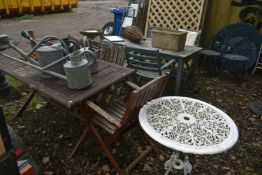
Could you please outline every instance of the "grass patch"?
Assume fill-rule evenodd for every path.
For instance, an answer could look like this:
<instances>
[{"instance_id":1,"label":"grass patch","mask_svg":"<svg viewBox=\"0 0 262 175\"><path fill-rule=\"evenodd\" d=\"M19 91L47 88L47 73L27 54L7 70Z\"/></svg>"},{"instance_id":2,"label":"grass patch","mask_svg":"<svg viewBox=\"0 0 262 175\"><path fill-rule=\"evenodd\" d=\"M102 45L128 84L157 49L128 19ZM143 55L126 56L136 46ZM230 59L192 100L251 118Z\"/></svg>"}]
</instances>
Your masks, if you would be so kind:
<instances>
[{"instance_id":1,"label":"grass patch","mask_svg":"<svg viewBox=\"0 0 262 175\"><path fill-rule=\"evenodd\" d=\"M21 88L24 84L12 77L8 76L6 76L6 78L9 82L11 86L15 89L17 89Z\"/></svg>"},{"instance_id":2,"label":"grass patch","mask_svg":"<svg viewBox=\"0 0 262 175\"><path fill-rule=\"evenodd\" d=\"M28 20L33 19L33 16L35 15L29 14L25 14L25 15L17 17L14 17L13 20Z\"/></svg>"},{"instance_id":3,"label":"grass patch","mask_svg":"<svg viewBox=\"0 0 262 175\"><path fill-rule=\"evenodd\" d=\"M43 104L47 102L42 98L38 96L34 96L34 97L30 103L28 109L36 109L36 106L39 104L43 105Z\"/></svg>"},{"instance_id":4,"label":"grass patch","mask_svg":"<svg viewBox=\"0 0 262 175\"><path fill-rule=\"evenodd\" d=\"M67 10L63 11L47 11L44 13L29 14L25 14L21 16L15 16L18 14L16 14L9 16L5 16L1 19L1 15L0 18L3 22L4 21L15 21L32 20L38 20L47 19L51 19L55 17L63 16L69 16L78 15L80 14L76 13L72 10Z\"/></svg>"}]
</instances>

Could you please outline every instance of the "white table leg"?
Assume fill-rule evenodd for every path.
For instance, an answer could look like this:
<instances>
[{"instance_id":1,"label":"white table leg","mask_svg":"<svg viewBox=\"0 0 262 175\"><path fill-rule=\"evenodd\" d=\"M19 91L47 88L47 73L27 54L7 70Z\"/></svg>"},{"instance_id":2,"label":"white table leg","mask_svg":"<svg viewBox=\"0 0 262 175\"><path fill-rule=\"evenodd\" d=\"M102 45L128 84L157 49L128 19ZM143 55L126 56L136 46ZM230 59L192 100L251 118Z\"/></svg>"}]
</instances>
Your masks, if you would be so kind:
<instances>
[{"instance_id":1,"label":"white table leg","mask_svg":"<svg viewBox=\"0 0 262 175\"><path fill-rule=\"evenodd\" d=\"M184 175L191 174L192 170L192 166L188 159L188 155L185 155L184 161L183 165L184 163Z\"/></svg>"},{"instance_id":2,"label":"white table leg","mask_svg":"<svg viewBox=\"0 0 262 175\"><path fill-rule=\"evenodd\" d=\"M166 169L165 175L167 175L171 172L173 172L173 169L177 169L179 170L183 169L184 171L184 175L186 175L190 174L192 170L192 166L188 159L188 155L185 155L184 159L184 163L180 158L179 160L179 153L175 152L173 152L169 160L166 161L165 166L165 171Z\"/></svg>"},{"instance_id":3,"label":"white table leg","mask_svg":"<svg viewBox=\"0 0 262 175\"><path fill-rule=\"evenodd\" d=\"M184 166L182 165L184 164L182 160L178 159L179 155L180 154L176 152L172 152L174 153L172 154L170 159L166 161L165 165L165 169L166 171L165 175L168 175L171 171L172 173L173 169L183 169Z\"/></svg>"}]
</instances>

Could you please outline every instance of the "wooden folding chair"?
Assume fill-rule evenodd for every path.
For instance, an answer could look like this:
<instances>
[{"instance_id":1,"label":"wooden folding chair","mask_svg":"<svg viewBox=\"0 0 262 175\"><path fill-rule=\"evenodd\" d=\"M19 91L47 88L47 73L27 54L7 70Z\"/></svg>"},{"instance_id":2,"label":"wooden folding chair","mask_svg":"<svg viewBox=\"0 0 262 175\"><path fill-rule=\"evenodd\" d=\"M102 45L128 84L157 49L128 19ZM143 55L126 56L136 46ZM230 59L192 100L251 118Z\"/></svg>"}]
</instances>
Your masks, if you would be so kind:
<instances>
[{"instance_id":1,"label":"wooden folding chair","mask_svg":"<svg viewBox=\"0 0 262 175\"><path fill-rule=\"evenodd\" d=\"M125 54L125 50L124 46L119 45L102 43L101 45L101 49L102 51L100 59L116 64L120 65L124 65Z\"/></svg>"},{"instance_id":2,"label":"wooden folding chair","mask_svg":"<svg viewBox=\"0 0 262 175\"><path fill-rule=\"evenodd\" d=\"M141 107L147 102L153 99L160 97L166 85L168 79L168 75L163 75L156 78L141 87L138 86L130 82L125 83L134 90L130 95L127 101L121 101L112 99L106 106L100 107L91 101L87 101L87 105L94 114L92 120L93 121L89 123L89 127L87 127L81 138L83 138L81 143L86 136L89 130L93 133L96 139L100 146L101 150L105 153L112 164L119 174L120 175L126 174L128 172L151 151L154 147L153 143L144 135L149 142L149 146L130 164L125 169L121 169L119 165L115 159L110 151L109 146L119 140L122 135L127 131L137 126L138 122L138 114ZM100 127L109 133L108 137L104 138L103 139L96 127ZM81 144L79 142L78 146Z\"/></svg>"},{"instance_id":3,"label":"wooden folding chair","mask_svg":"<svg viewBox=\"0 0 262 175\"><path fill-rule=\"evenodd\" d=\"M101 53L99 59L112 63L117 64L123 66L124 66L125 58L125 48L124 46L110 43L104 43L106 42L102 43L101 44ZM114 89L116 95L119 95L123 87L123 83L119 83L112 86L110 91ZM107 94L105 93L103 93L103 96L107 96ZM104 97L99 96L98 99L102 98Z\"/></svg>"}]
</instances>

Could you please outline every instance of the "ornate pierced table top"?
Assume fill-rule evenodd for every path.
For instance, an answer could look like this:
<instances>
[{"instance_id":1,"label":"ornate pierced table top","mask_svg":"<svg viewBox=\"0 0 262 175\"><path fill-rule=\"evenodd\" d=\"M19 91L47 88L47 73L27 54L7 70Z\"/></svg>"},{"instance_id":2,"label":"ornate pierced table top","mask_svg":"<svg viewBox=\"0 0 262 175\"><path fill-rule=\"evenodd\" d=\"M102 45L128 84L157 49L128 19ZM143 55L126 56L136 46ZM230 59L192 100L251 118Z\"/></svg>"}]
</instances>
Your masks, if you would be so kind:
<instances>
[{"instance_id":1,"label":"ornate pierced table top","mask_svg":"<svg viewBox=\"0 0 262 175\"><path fill-rule=\"evenodd\" d=\"M163 145L172 149L186 153L199 154L216 154L227 150L233 146L237 142L238 136L238 130L233 120L226 114L217 108L203 101L185 97L163 97L151 101L144 105L139 114L139 122L146 133L155 140Z\"/></svg>"}]
</instances>

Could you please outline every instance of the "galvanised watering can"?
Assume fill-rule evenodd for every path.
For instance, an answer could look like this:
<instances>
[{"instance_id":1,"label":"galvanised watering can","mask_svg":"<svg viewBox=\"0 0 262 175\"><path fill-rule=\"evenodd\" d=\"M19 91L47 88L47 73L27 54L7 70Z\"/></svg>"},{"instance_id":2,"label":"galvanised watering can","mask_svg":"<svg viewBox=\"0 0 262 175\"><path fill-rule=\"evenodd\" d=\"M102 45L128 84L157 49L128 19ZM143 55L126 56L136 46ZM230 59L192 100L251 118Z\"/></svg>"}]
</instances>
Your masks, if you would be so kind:
<instances>
[{"instance_id":1,"label":"galvanised watering can","mask_svg":"<svg viewBox=\"0 0 262 175\"><path fill-rule=\"evenodd\" d=\"M70 60L65 63L64 65L64 69L68 85L69 88L74 89L82 89L87 87L92 84L91 72L91 68L96 62L96 58L94 53L88 50L79 50L74 52L69 55Z\"/></svg>"},{"instance_id":2,"label":"galvanised watering can","mask_svg":"<svg viewBox=\"0 0 262 175\"><path fill-rule=\"evenodd\" d=\"M92 84L91 72L91 68L96 62L96 57L94 53L92 51L88 50L79 50L74 52L59 59L58 60L43 67L40 66L39 62L35 61L30 55L40 46L39 42L28 54L25 53L9 41L8 35L4 34L0 35L0 55L24 64L25 65L30 66L46 74L51 75L57 78L61 79L66 80L69 88L74 89L82 89L87 87ZM58 73L51 70L49 69L62 62L68 58L70 59L63 66L65 73L66 76L63 75ZM25 58L25 61L19 59L11 56L2 52L4 50L9 48L12 48ZM55 38L53 37L47 37L41 40L41 42L43 42L50 38Z\"/></svg>"},{"instance_id":3,"label":"galvanised watering can","mask_svg":"<svg viewBox=\"0 0 262 175\"><path fill-rule=\"evenodd\" d=\"M63 48L61 46L54 44L53 45L47 46L47 45L39 47L35 52L36 53L36 57L40 67L44 67L58 60L64 56ZM64 68L63 70L63 65L65 62L66 61L61 61L52 67L48 69L46 70L48 70L58 73L62 75L65 75Z\"/></svg>"}]
</instances>

